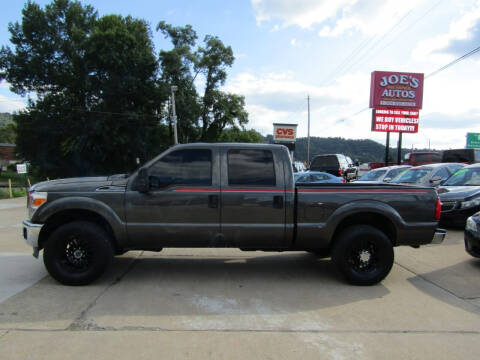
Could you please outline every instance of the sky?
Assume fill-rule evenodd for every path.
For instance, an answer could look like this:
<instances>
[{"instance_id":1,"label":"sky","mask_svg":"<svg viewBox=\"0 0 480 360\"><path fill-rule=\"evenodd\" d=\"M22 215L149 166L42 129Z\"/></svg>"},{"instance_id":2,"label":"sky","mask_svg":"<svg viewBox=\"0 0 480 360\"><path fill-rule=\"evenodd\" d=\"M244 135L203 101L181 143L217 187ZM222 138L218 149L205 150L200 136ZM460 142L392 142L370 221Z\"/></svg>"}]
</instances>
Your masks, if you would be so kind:
<instances>
[{"instance_id":1,"label":"sky","mask_svg":"<svg viewBox=\"0 0 480 360\"><path fill-rule=\"evenodd\" d=\"M370 139L385 144L385 133L371 131L371 110L369 109L370 75L374 70L425 73L423 108L420 113L418 134L403 134L403 147L442 149L465 147L466 132L480 132L480 52L430 77L437 69L480 46L480 0L208 0L96 0L80 1L84 4L89 4L95 7L100 15L113 14L129 15L146 20L151 25L156 51L169 48L170 44L154 29L161 19L176 26L192 25L202 40L205 35L215 35L232 48L236 59L228 74L228 78L223 90L245 96L249 120L248 128L252 128L265 135L273 133L273 123L298 123L298 136L307 136L307 96L310 97L311 136L357 139ZM0 16L0 45L9 45L8 22L21 21L22 0L3 0ZM11 93L7 82L0 84L0 112L20 110L25 106L26 99ZM396 144L397 134L391 134L391 143ZM44 5L50 1L36 0L37 4Z\"/></svg>"}]
</instances>

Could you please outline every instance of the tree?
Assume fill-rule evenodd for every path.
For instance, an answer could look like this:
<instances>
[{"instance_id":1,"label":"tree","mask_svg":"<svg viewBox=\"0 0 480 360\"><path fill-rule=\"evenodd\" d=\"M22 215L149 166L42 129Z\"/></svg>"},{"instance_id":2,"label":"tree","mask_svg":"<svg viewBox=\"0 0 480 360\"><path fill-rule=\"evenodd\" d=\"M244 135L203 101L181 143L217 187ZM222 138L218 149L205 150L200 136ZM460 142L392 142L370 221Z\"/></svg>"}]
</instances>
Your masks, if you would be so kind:
<instances>
[{"instance_id":1,"label":"tree","mask_svg":"<svg viewBox=\"0 0 480 360\"><path fill-rule=\"evenodd\" d=\"M177 86L176 98L180 142L205 141L218 141L225 128L243 128L248 121L244 98L238 95L226 93L221 90L234 59L232 49L215 36L206 36L201 47L196 45L197 35L190 25L178 28L161 21L156 28L172 41L173 48L155 55L150 28L145 21L127 16L110 15L99 17L94 8L75 0L54 0L43 8L30 0L24 5L21 23L9 24L11 47L3 46L0 51L0 80L8 80L14 93L31 96L27 108L14 116L17 134L17 152L39 170L38 175L53 177L102 174L114 172L129 172L137 166L137 161L144 162L172 143L173 131L169 109L169 98L172 84ZM195 84L199 74L204 76L205 88L201 96Z\"/></svg>"},{"instance_id":2,"label":"tree","mask_svg":"<svg viewBox=\"0 0 480 360\"><path fill-rule=\"evenodd\" d=\"M219 142L234 142L255 143L259 143L264 142L263 136L255 130L253 129L250 130L240 129L237 127L232 127L230 128L226 128L222 133L219 138Z\"/></svg>"},{"instance_id":3,"label":"tree","mask_svg":"<svg viewBox=\"0 0 480 360\"><path fill-rule=\"evenodd\" d=\"M220 90L227 77L227 68L233 64L234 59L233 52L230 46L225 46L218 37L207 35L204 40L204 45L195 49L197 36L194 30L188 25L184 27L174 27L161 21L157 27L173 44L173 50L160 52L160 66L162 73L162 80L169 84L178 86L176 101L178 110L179 138L184 140L195 141L218 141L222 133L227 126L238 126L243 127L248 121L248 114L245 109L245 101L243 96L226 93ZM204 94L200 96L195 86L195 81L200 73L205 77Z\"/></svg>"},{"instance_id":4,"label":"tree","mask_svg":"<svg viewBox=\"0 0 480 360\"><path fill-rule=\"evenodd\" d=\"M6 79L11 85L11 90L23 95L33 91L37 96L37 100L30 100L27 109L14 116L19 136L17 147L18 152L46 175L55 176L87 175L131 170L136 166L136 157L144 161L158 151L166 134L157 121L167 97L161 95L157 82L157 63L148 26L143 20L111 15L100 18L91 6L83 6L79 1L55 0L43 9L33 2L28 2L23 9L22 23L9 24L13 49L3 46L0 52L0 79Z\"/></svg>"},{"instance_id":5,"label":"tree","mask_svg":"<svg viewBox=\"0 0 480 360\"><path fill-rule=\"evenodd\" d=\"M4 126L0 126L0 143L10 143L14 144L16 139L16 129L14 123L10 123Z\"/></svg>"}]
</instances>

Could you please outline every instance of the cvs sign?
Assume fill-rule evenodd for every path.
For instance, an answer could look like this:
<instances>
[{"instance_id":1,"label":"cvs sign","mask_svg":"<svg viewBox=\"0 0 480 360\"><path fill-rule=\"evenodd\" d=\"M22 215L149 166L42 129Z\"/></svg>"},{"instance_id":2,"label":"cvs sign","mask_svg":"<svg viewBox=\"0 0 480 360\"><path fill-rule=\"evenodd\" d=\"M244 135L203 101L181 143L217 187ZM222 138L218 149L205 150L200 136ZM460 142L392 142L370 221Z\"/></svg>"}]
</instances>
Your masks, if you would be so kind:
<instances>
[{"instance_id":1,"label":"cvs sign","mask_svg":"<svg viewBox=\"0 0 480 360\"><path fill-rule=\"evenodd\" d=\"M296 138L296 132L297 124L279 124L277 123L272 125L274 125L274 134L273 132L275 142L295 142Z\"/></svg>"}]
</instances>

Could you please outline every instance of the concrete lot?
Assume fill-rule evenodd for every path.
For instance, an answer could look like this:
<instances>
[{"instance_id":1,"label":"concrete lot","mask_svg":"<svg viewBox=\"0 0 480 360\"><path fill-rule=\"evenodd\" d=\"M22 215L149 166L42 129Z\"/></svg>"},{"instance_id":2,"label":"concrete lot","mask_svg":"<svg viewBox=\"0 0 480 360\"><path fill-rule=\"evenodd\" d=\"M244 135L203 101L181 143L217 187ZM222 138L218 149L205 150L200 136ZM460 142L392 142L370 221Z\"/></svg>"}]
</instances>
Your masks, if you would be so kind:
<instances>
[{"instance_id":1,"label":"concrete lot","mask_svg":"<svg viewBox=\"0 0 480 360\"><path fill-rule=\"evenodd\" d=\"M329 260L319 260L307 253L250 253L232 249L169 249L159 253L133 252L117 258L108 273L94 285L83 287L67 287L59 285L46 274L42 262L33 258L29 247L22 241L20 224L25 215L25 199L0 200L0 359L70 359L91 358L114 359L128 358L143 359L157 358L166 359L406 359L476 359L480 357L480 259L471 258L464 250L462 231L449 230L445 244L414 249L405 247L395 249L396 263L386 280L374 287L353 287L344 283Z\"/></svg>"}]
</instances>

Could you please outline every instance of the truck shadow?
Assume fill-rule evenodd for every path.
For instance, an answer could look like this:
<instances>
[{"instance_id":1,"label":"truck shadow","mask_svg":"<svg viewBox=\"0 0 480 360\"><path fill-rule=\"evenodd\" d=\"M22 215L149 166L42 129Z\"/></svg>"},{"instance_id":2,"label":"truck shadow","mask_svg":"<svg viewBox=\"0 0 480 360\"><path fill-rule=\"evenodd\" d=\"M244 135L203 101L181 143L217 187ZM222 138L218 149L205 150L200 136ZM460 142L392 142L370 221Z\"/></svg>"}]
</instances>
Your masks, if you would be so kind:
<instances>
[{"instance_id":1,"label":"truck shadow","mask_svg":"<svg viewBox=\"0 0 480 360\"><path fill-rule=\"evenodd\" d=\"M48 276L33 286L8 299L0 305L0 329L14 324L47 322L61 319L74 321L83 311L89 317L119 316L126 317L218 315L278 315L312 311L386 296L390 292L381 284L369 287L357 287L346 284L329 259L320 260L311 254L300 252L260 256L245 255L232 257L144 256L137 258L126 256L115 259L112 267L103 278L90 286L70 287L60 285Z\"/></svg>"},{"instance_id":2,"label":"truck shadow","mask_svg":"<svg viewBox=\"0 0 480 360\"><path fill-rule=\"evenodd\" d=\"M480 260L472 258L451 266L413 277L408 279L416 288L434 298L448 304L476 314L480 314L480 308L468 300L476 300L480 299Z\"/></svg>"}]
</instances>

